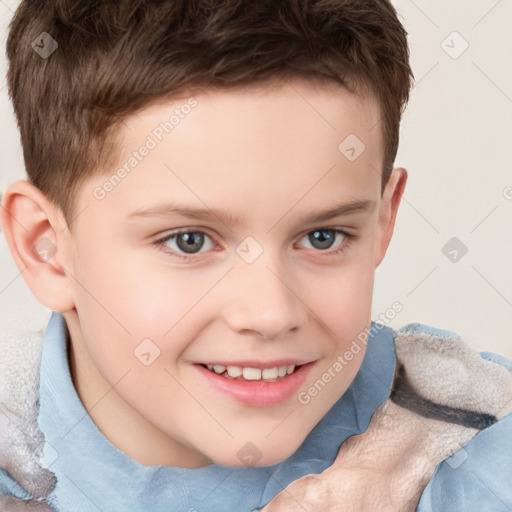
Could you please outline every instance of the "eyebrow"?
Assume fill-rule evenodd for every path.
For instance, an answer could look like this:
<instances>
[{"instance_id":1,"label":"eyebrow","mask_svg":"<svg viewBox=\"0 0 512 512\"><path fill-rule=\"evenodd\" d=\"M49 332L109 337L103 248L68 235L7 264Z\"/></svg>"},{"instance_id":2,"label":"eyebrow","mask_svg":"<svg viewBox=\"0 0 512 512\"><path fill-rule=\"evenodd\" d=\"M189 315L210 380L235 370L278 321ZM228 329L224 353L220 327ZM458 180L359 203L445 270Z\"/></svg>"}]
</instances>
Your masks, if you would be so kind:
<instances>
[{"instance_id":1,"label":"eyebrow","mask_svg":"<svg viewBox=\"0 0 512 512\"><path fill-rule=\"evenodd\" d=\"M162 204L147 208L138 209L130 213L127 217L128 219L135 218L180 216L200 220L213 220L218 219L229 224L236 225L240 224L240 219L232 213L212 208L194 208L176 204ZM366 212L370 213L374 209L375 201L371 200L357 200L355 201L335 206L331 208L318 211L305 215L300 219L315 222L322 222L337 217L350 214Z\"/></svg>"}]
</instances>

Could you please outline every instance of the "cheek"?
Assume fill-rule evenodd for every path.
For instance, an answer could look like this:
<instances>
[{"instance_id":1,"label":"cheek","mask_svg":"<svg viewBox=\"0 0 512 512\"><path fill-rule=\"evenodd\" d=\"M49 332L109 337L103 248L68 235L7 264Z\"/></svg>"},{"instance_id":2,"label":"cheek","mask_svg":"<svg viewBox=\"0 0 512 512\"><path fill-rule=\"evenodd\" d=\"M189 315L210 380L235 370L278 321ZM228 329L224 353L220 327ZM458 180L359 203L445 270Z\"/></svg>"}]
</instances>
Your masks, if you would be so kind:
<instances>
[{"instance_id":1,"label":"cheek","mask_svg":"<svg viewBox=\"0 0 512 512\"><path fill-rule=\"evenodd\" d=\"M304 287L308 289L302 292L302 296L306 298L306 302L314 311L334 332L338 336L345 340L353 334L355 329L366 326L370 319L371 313L374 278L374 269L372 265L372 257L363 252L357 255L349 262L344 262L337 266L333 266L330 270L315 274L315 276L308 275Z\"/></svg>"},{"instance_id":2,"label":"cheek","mask_svg":"<svg viewBox=\"0 0 512 512\"><path fill-rule=\"evenodd\" d=\"M102 250L83 251L76 260L77 292L80 301L87 303L90 308L98 312L103 310L114 324L121 324L128 332L144 330L155 326L160 336L192 311L195 306L208 292L215 283L215 276L203 276L200 269L187 269L185 264L180 268L177 264L173 266L165 261L165 256L158 254L157 250L150 247L141 247L136 249L120 242L109 242L104 238L98 237L96 244Z\"/></svg>"}]
</instances>

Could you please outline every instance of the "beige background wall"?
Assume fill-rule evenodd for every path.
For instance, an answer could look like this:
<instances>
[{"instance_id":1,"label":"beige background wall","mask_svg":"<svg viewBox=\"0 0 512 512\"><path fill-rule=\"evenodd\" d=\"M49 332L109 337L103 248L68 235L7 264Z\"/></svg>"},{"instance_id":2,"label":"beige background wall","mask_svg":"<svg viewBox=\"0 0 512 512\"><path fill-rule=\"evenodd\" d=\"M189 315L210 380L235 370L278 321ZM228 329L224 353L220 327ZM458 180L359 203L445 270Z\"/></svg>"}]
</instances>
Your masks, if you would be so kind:
<instances>
[{"instance_id":1,"label":"beige background wall","mask_svg":"<svg viewBox=\"0 0 512 512\"><path fill-rule=\"evenodd\" d=\"M372 318L387 314L393 303L399 302L404 308L389 324L394 327L417 321L458 332L479 350L491 350L512 358L512 33L512 2L508 0L462 0L447 2L440 0L398 0L395 4L409 33L412 65L417 80L402 125L400 148L396 164L409 169L409 180L397 222L395 236L384 261L377 271ZM34 329L43 328L51 314L34 299L10 256L4 238L0 233L0 328ZM6 28L18 1L1 0L0 5L0 43L2 47L0 70L0 192L12 181L25 177L19 139L5 84L5 46Z\"/></svg>"}]
</instances>

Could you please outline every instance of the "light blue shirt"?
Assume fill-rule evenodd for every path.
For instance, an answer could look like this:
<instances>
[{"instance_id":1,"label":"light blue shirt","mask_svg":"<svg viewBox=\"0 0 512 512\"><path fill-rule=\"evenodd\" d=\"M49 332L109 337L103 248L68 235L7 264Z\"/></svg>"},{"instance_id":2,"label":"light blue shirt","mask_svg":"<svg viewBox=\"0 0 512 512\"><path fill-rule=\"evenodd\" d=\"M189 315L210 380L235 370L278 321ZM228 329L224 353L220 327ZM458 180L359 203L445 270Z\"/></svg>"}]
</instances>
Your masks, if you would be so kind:
<instances>
[{"instance_id":1,"label":"light blue shirt","mask_svg":"<svg viewBox=\"0 0 512 512\"><path fill-rule=\"evenodd\" d=\"M364 358L359 371L348 389L310 433L296 452L286 460L273 466L233 468L214 464L194 469L165 466L143 466L114 446L98 429L84 408L73 385L67 359L69 336L62 314L54 311L45 330L41 362L39 424L47 443L41 457L41 464L55 473L58 483L47 501L57 512L165 512L244 512L263 507L289 483L308 474L321 472L333 463L341 443L351 436L366 431L374 411L389 397L396 364L393 340L396 334L392 328L373 323ZM462 449L438 465L420 500L417 512L473 511L512 512L512 413L505 418L479 433ZM21 498L28 498L27 493L4 472L0 470L0 493L8 493ZM437 329L421 324L409 324L408 329L456 337L455 333ZM484 351L481 356L503 365L512 373L512 364L506 358Z\"/></svg>"}]
</instances>

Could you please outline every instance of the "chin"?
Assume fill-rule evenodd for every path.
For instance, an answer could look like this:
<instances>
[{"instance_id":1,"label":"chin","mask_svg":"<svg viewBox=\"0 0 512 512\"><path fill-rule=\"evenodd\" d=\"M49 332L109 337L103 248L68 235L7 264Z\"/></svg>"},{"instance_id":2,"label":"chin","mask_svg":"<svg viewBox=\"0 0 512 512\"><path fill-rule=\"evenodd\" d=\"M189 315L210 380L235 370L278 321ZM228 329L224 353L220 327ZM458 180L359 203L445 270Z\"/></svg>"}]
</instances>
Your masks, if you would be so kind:
<instances>
[{"instance_id":1,"label":"chin","mask_svg":"<svg viewBox=\"0 0 512 512\"><path fill-rule=\"evenodd\" d=\"M278 447L266 444L265 446L258 445L258 443L247 442L235 447L230 453L219 454L218 458L214 455L211 457L214 463L219 465L239 468L248 467L258 467L271 466L280 463L292 455L299 448L300 444L289 446L283 446L282 444Z\"/></svg>"}]
</instances>

